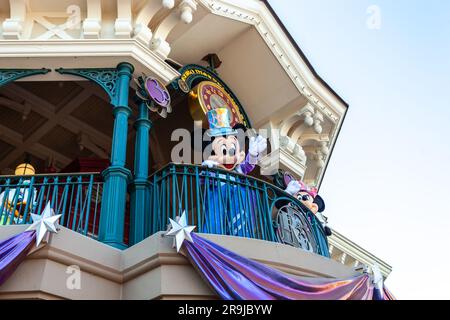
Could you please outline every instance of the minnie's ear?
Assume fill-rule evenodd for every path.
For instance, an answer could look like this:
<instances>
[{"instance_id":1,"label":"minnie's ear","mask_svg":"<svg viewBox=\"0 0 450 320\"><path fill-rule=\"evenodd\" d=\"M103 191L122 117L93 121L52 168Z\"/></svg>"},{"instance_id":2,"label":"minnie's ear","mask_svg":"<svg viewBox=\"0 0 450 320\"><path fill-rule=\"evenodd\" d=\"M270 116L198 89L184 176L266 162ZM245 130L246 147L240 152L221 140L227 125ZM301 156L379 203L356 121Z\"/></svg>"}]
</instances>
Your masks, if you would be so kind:
<instances>
[{"instance_id":1,"label":"minnie's ear","mask_svg":"<svg viewBox=\"0 0 450 320\"><path fill-rule=\"evenodd\" d=\"M323 199L318 195L314 198L314 201L312 201L318 205L318 212L323 212L325 209L325 203Z\"/></svg>"}]
</instances>

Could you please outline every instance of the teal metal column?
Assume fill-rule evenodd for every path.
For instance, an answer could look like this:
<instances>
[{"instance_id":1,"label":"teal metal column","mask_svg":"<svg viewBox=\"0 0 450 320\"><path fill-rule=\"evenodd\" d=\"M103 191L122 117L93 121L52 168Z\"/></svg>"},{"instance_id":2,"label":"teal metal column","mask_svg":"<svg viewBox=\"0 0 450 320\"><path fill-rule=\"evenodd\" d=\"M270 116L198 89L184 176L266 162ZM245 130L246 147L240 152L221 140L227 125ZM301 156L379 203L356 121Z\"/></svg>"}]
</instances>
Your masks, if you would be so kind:
<instances>
[{"instance_id":1,"label":"teal metal column","mask_svg":"<svg viewBox=\"0 0 450 320\"><path fill-rule=\"evenodd\" d=\"M114 120L114 126L111 157L111 166L102 173L104 180L104 188L101 211L99 230L99 240L114 247L122 249L127 246L123 243L124 231L127 188L128 183L131 179L131 171L125 168L128 127L128 119L131 114L131 110L128 105L129 91L129 85L134 69L132 65L127 63L122 63L117 66L117 88L116 103L113 110Z\"/></svg>"},{"instance_id":2,"label":"teal metal column","mask_svg":"<svg viewBox=\"0 0 450 320\"><path fill-rule=\"evenodd\" d=\"M135 68L130 64L125 62L120 64L115 68L92 68L70 69L61 68L54 70L62 74L70 74L85 78L99 85L109 96L113 107L114 123L114 128L112 140L111 163L110 167L103 172L104 182L104 186L99 227L99 240L114 247L122 249L127 246L123 243L124 233L127 187L132 178L131 171L125 167L127 145L128 119L131 114L131 110L128 105L129 95L129 85Z\"/></svg>"},{"instance_id":3,"label":"teal metal column","mask_svg":"<svg viewBox=\"0 0 450 320\"><path fill-rule=\"evenodd\" d=\"M145 223L146 207L148 208L150 204L148 197L149 193L150 184L148 180L149 154L149 135L152 127L152 123L149 118L149 113L145 102L139 101L138 117L135 123L136 136L135 143L134 182L130 185L131 197L130 232L130 245L138 243L145 238Z\"/></svg>"}]
</instances>

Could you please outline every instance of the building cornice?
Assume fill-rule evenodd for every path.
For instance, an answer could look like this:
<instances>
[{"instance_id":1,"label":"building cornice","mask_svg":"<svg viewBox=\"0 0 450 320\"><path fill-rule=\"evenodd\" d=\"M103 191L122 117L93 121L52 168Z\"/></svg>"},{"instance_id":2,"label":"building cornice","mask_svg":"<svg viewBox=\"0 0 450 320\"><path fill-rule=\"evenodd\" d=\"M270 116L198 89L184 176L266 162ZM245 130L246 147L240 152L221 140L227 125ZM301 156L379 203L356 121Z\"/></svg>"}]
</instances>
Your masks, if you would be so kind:
<instances>
[{"instance_id":1,"label":"building cornice","mask_svg":"<svg viewBox=\"0 0 450 320\"><path fill-rule=\"evenodd\" d=\"M330 246L336 248L341 251L352 257L356 260L365 265L369 267L376 265L379 267L381 272L386 279L392 271L392 266L382 260L361 247L347 238L341 234L333 230L333 235L328 238Z\"/></svg>"},{"instance_id":2,"label":"building cornice","mask_svg":"<svg viewBox=\"0 0 450 320\"><path fill-rule=\"evenodd\" d=\"M343 100L339 97L326 85L317 76L316 72L312 69L310 64L300 54L282 28L274 15L264 3L260 1L252 0L243 2L241 1L238 5L236 0L199 0L199 3L209 10L211 13L253 25L257 30L293 82L302 94L314 105L324 112L333 122L337 122L348 106Z\"/></svg>"},{"instance_id":3,"label":"building cornice","mask_svg":"<svg viewBox=\"0 0 450 320\"><path fill-rule=\"evenodd\" d=\"M97 57L102 58L109 57L119 57L123 60L133 63L137 70L145 68L157 76L163 81L168 83L180 75L176 70L172 68L160 57L149 49L137 39L113 39L109 40L103 39L91 39L69 40L56 39L52 40L39 41L35 40L4 40L0 41L0 58L47 58L70 57L74 58L85 57L90 57L93 61ZM101 65L101 59L99 61L96 66ZM143 67L140 69L137 63Z\"/></svg>"}]
</instances>

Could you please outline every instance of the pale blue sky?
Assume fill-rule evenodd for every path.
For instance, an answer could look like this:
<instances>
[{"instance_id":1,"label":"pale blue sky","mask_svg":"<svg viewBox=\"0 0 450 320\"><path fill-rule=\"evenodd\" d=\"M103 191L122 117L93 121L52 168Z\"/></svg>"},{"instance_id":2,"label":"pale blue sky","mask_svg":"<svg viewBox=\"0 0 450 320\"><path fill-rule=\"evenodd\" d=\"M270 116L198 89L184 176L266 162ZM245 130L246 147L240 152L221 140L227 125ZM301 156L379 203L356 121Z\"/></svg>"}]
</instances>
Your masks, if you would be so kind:
<instances>
[{"instance_id":1,"label":"pale blue sky","mask_svg":"<svg viewBox=\"0 0 450 320\"><path fill-rule=\"evenodd\" d=\"M450 266L448 233L450 233L450 207L447 201L450 196L450 150L449 146L450 130L450 55L450 1L442 0L271 0L270 2L315 69L328 84L349 103L350 107L320 192L327 202L327 215L334 228L393 266L393 271L386 284L399 299L450 299L448 270ZM377 30L368 29L366 22L369 17L366 10L370 5L377 5L381 10L381 28Z\"/></svg>"}]
</instances>

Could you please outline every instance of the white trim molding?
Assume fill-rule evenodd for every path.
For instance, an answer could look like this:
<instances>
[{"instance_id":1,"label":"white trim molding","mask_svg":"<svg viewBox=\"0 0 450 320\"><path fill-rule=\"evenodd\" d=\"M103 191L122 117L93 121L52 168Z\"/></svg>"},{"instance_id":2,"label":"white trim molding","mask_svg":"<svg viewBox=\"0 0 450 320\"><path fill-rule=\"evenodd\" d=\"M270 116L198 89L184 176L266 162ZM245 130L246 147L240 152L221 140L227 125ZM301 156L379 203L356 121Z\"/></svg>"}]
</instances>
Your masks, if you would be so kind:
<instances>
[{"instance_id":1,"label":"white trim molding","mask_svg":"<svg viewBox=\"0 0 450 320\"><path fill-rule=\"evenodd\" d=\"M366 266L370 269L372 266L377 265L380 269L383 276L386 279L392 271L392 267L387 263L380 259L350 240L334 230L333 231L333 235L330 237L328 239L330 246L330 254L342 263L346 265L346 261L351 261L354 268L358 268L358 266ZM345 254L345 258L344 263L342 260L343 254Z\"/></svg>"}]
</instances>

